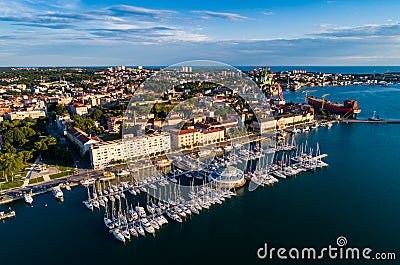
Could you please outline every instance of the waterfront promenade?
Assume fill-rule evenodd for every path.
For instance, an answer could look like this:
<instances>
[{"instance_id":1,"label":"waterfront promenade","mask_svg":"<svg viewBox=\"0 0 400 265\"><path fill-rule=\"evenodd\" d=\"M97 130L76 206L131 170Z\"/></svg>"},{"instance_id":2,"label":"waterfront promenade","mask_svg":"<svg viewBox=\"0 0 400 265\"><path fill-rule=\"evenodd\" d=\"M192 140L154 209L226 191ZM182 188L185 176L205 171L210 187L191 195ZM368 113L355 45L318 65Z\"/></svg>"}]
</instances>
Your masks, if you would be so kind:
<instances>
[{"instance_id":1,"label":"waterfront promenade","mask_svg":"<svg viewBox=\"0 0 400 265\"><path fill-rule=\"evenodd\" d=\"M9 203L23 198L23 194L32 190L34 196L51 191L51 188L60 184L67 182L72 186L79 185L79 182L84 179L90 177L97 178L102 177L105 170L117 172L128 168L128 164L118 164L120 165L115 165L106 169L90 169L82 170L78 173L55 179L46 178L41 182L33 184L29 184L29 180L20 187L4 190L0 192L0 205ZM259 135L249 135L246 137L240 137L232 139L216 144L216 147L223 147L231 144L232 140L236 143L245 144L252 142L256 142L266 138ZM174 151L164 155L158 156L156 160L161 160L165 159L169 156L181 152L185 155L188 155L199 152L200 148L196 147L191 149L185 150ZM136 162L138 163L137 169L142 170L151 166L146 160L155 158L149 157ZM153 162L154 167L157 162Z\"/></svg>"}]
</instances>

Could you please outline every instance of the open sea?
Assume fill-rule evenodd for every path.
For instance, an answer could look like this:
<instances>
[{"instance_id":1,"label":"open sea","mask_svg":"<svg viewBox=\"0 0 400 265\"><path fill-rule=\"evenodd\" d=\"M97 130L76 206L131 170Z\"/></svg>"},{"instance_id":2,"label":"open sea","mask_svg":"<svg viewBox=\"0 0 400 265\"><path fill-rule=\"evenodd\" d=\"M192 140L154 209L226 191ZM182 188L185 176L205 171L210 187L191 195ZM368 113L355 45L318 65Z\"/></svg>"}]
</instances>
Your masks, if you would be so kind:
<instances>
[{"instance_id":1,"label":"open sea","mask_svg":"<svg viewBox=\"0 0 400 265\"><path fill-rule=\"evenodd\" d=\"M400 73L400 66L270 66L272 72L290 71L297 70L305 70L308 72L318 72L340 74L370 74L377 73L375 74L394 73ZM234 66L234 67L243 71L251 71L255 68L262 67L267 67L264 65L256 65L254 66ZM152 69L162 69L168 66L146 66L143 68ZM131 67L137 67L136 65Z\"/></svg>"},{"instance_id":2,"label":"open sea","mask_svg":"<svg viewBox=\"0 0 400 265\"><path fill-rule=\"evenodd\" d=\"M84 264L283 264L400 264L400 124L334 124L332 128L322 127L296 136L296 143L308 142L308 146L315 146L318 141L322 152L330 155L324 160L331 166L311 173L307 172L290 179L281 179L272 187L261 187L250 193L247 186L237 191L238 195L220 205L215 205L180 224L171 221L153 236L140 237L124 244L116 241L103 224L103 212L96 210L90 213L81 202L87 198L86 190L81 187L73 188L72 192L64 191L65 201L59 204L50 193L34 197L34 207L29 207L21 201L11 204L18 216L0 223L0 264L55 264L59 265ZM324 260L320 261L298 260L258 259L256 251L266 243L273 248L312 247L319 249L331 245L336 246L336 239L340 236L347 237L347 246L364 248L369 247L375 252L396 252L397 261ZM335 101L341 101L348 98L357 99L362 110L359 118L368 118L375 109L382 118L400 120L400 86L394 85L387 87L373 86L327 87L317 88L313 95L331 94L326 98ZM302 91L288 92L283 95L289 101L304 101ZM8 206L0 206L0 210L5 210Z\"/></svg>"}]
</instances>

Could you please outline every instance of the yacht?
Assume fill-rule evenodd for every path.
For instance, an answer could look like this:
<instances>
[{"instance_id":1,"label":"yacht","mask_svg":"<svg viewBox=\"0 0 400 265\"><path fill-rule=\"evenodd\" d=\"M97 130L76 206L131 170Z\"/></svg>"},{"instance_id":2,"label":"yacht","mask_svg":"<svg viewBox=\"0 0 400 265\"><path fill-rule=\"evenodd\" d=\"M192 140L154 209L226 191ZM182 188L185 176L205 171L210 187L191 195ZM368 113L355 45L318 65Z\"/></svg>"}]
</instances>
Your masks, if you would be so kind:
<instances>
[{"instance_id":1,"label":"yacht","mask_svg":"<svg viewBox=\"0 0 400 265\"><path fill-rule=\"evenodd\" d=\"M98 198L99 205L102 207L105 207L106 206L105 202L101 196L100 198Z\"/></svg>"},{"instance_id":2,"label":"yacht","mask_svg":"<svg viewBox=\"0 0 400 265\"><path fill-rule=\"evenodd\" d=\"M294 128L292 131L293 134L299 133L302 131L300 129Z\"/></svg>"},{"instance_id":3,"label":"yacht","mask_svg":"<svg viewBox=\"0 0 400 265\"><path fill-rule=\"evenodd\" d=\"M141 223L145 231L149 233L154 234L155 232L155 230L148 220L147 218L142 218L141 221Z\"/></svg>"},{"instance_id":4,"label":"yacht","mask_svg":"<svg viewBox=\"0 0 400 265\"><path fill-rule=\"evenodd\" d=\"M24 200L28 205L32 205L33 203L33 199L30 193L26 193L25 195L24 193Z\"/></svg>"},{"instance_id":5,"label":"yacht","mask_svg":"<svg viewBox=\"0 0 400 265\"><path fill-rule=\"evenodd\" d=\"M142 218L146 217L146 213L143 207L139 206L136 206L135 209L138 214L140 218Z\"/></svg>"},{"instance_id":6,"label":"yacht","mask_svg":"<svg viewBox=\"0 0 400 265\"><path fill-rule=\"evenodd\" d=\"M381 120L379 116L379 115L376 114L376 111L374 111L372 116L367 120L372 121L380 121Z\"/></svg>"},{"instance_id":7,"label":"yacht","mask_svg":"<svg viewBox=\"0 0 400 265\"><path fill-rule=\"evenodd\" d=\"M94 207L99 209L100 207L100 203L96 200L94 200L91 202L93 206Z\"/></svg>"},{"instance_id":8,"label":"yacht","mask_svg":"<svg viewBox=\"0 0 400 265\"><path fill-rule=\"evenodd\" d=\"M130 240L130 233L127 227L123 229L122 228L121 232L124 237L129 240Z\"/></svg>"},{"instance_id":9,"label":"yacht","mask_svg":"<svg viewBox=\"0 0 400 265\"><path fill-rule=\"evenodd\" d=\"M135 228L131 225L129 228L129 231L132 236L137 237L138 237L138 233Z\"/></svg>"},{"instance_id":10,"label":"yacht","mask_svg":"<svg viewBox=\"0 0 400 265\"><path fill-rule=\"evenodd\" d=\"M167 216L171 219L180 223L182 223L182 219L180 218L178 214L177 214L172 211L166 211Z\"/></svg>"},{"instance_id":11,"label":"yacht","mask_svg":"<svg viewBox=\"0 0 400 265\"><path fill-rule=\"evenodd\" d=\"M134 222L133 226L138 233L143 236L145 236L145 232L143 228L140 223L141 222L136 221L138 222Z\"/></svg>"},{"instance_id":12,"label":"yacht","mask_svg":"<svg viewBox=\"0 0 400 265\"><path fill-rule=\"evenodd\" d=\"M177 179L176 179L173 177L169 177L168 180L174 183L178 183Z\"/></svg>"},{"instance_id":13,"label":"yacht","mask_svg":"<svg viewBox=\"0 0 400 265\"><path fill-rule=\"evenodd\" d=\"M91 203L92 202L88 200L83 202L86 208L90 210L93 210L93 204Z\"/></svg>"},{"instance_id":14,"label":"yacht","mask_svg":"<svg viewBox=\"0 0 400 265\"><path fill-rule=\"evenodd\" d=\"M119 229L116 229L112 230L112 232L115 238L120 241L125 243L125 238L123 234L121 233Z\"/></svg>"},{"instance_id":15,"label":"yacht","mask_svg":"<svg viewBox=\"0 0 400 265\"><path fill-rule=\"evenodd\" d=\"M209 150L205 149L207 150L202 150L198 152L198 156L201 157L207 156L211 154L211 150Z\"/></svg>"},{"instance_id":16,"label":"yacht","mask_svg":"<svg viewBox=\"0 0 400 265\"><path fill-rule=\"evenodd\" d=\"M241 148L242 146L242 144L238 143L234 144L234 147L237 148Z\"/></svg>"},{"instance_id":17,"label":"yacht","mask_svg":"<svg viewBox=\"0 0 400 265\"><path fill-rule=\"evenodd\" d=\"M148 184L148 188L149 187L153 189L157 189L157 188L153 183L149 183L151 184Z\"/></svg>"},{"instance_id":18,"label":"yacht","mask_svg":"<svg viewBox=\"0 0 400 265\"><path fill-rule=\"evenodd\" d=\"M88 178L90 179L85 179L80 181L80 184L84 186L93 185L95 183L96 179L92 178Z\"/></svg>"},{"instance_id":19,"label":"yacht","mask_svg":"<svg viewBox=\"0 0 400 265\"><path fill-rule=\"evenodd\" d=\"M107 226L105 227L112 228L113 224L113 221L106 216L104 216L103 221L104 219L104 224Z\"/></svg>"},{"instance_id":20,"label":"yacht","mask_svg":"<svg viewBox=\"0 0 400 265\"><path fill-rule=\"evenodd\" d=\"M53 188L52 193L55 198L60 201L63 201L64 200L63 196L63 192L62 192L60 187L58 186L57 186Z\"/></svg>"},{"instance_id":21,"label":"yacht","mask_svg":"<svg viewBox=\"0 0 400 265\"><path fill-rule=\"evenodd\" d=\"M157 221L156 221L152 219L150 219L150 223L153 228L157 230L161 229L160 228L160 226Z\"/></svg>"},{"instance_id":22,"label":"yacht","mask_svg":"<svg viewBox=\"0 0 400 265\"><path fill-rule=\"evenodd\" d=\"M233 148L233 146L229 145L228 145L224 147L224 150L227 151L231 151Z\"/></svg>"}]
</instances>

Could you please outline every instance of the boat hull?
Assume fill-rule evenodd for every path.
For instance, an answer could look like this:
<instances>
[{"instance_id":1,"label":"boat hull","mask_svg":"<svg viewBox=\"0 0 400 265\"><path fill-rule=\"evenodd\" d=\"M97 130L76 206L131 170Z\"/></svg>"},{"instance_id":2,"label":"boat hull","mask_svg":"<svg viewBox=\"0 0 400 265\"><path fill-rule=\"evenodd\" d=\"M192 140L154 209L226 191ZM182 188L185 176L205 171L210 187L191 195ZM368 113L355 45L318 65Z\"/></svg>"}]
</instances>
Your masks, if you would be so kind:
<instances>
[{"instance_id":1,"label":"boat hull","mask_svg":"<svg viewBox=\"0 0 400 265\"><path fill-rule=\"evenodd\" d=\"M335 103L325 100L324 107L323 109L330 112L331 114L344 115L355 118L361 111L361 110L358 106L358 105L357 101L353 100L346 100L345 99L344 104ZM309 96L307 97L308 101L308 104L314 107L315 108L321 109L322 107L323 100L317 98L313 96Z\"/></svg>"}]
</instances>

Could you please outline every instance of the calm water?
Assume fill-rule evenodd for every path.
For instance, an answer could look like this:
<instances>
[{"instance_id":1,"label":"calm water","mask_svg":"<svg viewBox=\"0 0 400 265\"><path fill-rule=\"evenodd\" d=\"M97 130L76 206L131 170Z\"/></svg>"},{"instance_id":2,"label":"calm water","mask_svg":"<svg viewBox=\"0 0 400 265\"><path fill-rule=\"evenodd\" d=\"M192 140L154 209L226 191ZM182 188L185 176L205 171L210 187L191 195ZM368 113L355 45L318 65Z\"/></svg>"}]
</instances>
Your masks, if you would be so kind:
<instances>
[{"instance_id":1,"label":"calm water","mask_svg":"<svg viewBox=\"0 0 400 265\"><path fill-rule=\"evenodd\" d=\"M400 66L271 66L271 71L276 72L284 71L301 70L305 70L308 72L322 72L326 73L357 74L370 74L375 73L380 74L392 72L400 72ZM246 71L253 70L255 66L237 66L237 68Z\"/></svg>"},{"instance_id":2,"label":"calm water","mask_svg":"<svg viewBox=\"0 0 400 265\"><path fill-rule=\"evenodd\" d=\"M297 137L297 143L307 140L310 146L315 146L318 141L322 151L329 154L327 161L331 167L311 173L303 173L292 179L281 180L273 187L258 188L255 192L249 192L246 187L238 191L239 196L211 208L181 224L171 222L157 233L155 237L148 236L133 240L124 245L116 241L103 226L101 211L90 212L84 208L81 201L86 199L86 191L80 187L74 188L72 192L64 192L65 203L57 203L50 193L34 198L34 207L28 207L22 202L12 204L18 216L0 224L0 250L1 264L35 264L46 263L61 264L242 264L313 264L308 261L284 262L276 259L272 261L265 260L261 261L256 258L256 250L266 242L272 247L323 247L329 244L335 245L336 238L341 235L347 237L349 246L370 247L376 251L396 252L400 257L400 180L399 176L400 168L400 125L374 124L335 124L331 129L321 128ZM368 117L375 108L385 118L400 119L398 111L400 100L398 87L336 87L322 89L314 94L330 93L329 98L339 100L349 97L358 99L364 116ZM287 99L302 99L302 92L284 92ZM359 264L355 262L331 262L327 260L323 264ZM379 264L399 264L387 261Z\"/></svg>"},{"instance_id":3,"label":"calm water","mask_svg":"<svg viewBox=\"0 0 400 265\"><path fill-rule=\"evenodd\" d=\"M271 70L274 72L286 71L301 70L305 70L309 72L323 72L327 73L356 74L371 74L375 73L380 74L392 72L400 72L400 66L271 66ZM239 69L245 71L250 71L254 69L254 67L265 67L265 65L260 66L233 66ZM146 66L143 68L152 69L158 69L168 67L166 66Z\"/></svg>"}]
</instances>

